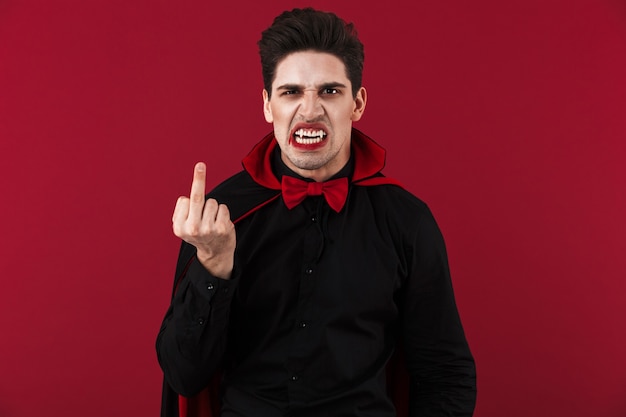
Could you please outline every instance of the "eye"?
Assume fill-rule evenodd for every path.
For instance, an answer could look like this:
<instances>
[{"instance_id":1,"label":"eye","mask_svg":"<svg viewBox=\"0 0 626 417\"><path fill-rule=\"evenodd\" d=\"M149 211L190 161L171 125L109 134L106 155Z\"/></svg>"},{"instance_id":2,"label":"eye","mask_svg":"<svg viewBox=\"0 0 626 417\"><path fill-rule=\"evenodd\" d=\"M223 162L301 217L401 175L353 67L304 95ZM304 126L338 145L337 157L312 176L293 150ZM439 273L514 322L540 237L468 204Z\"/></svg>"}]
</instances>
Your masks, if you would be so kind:
<instances>
[{"instance_id":1,"label":"eye","mask_svg":"<svg viewBox=\"0 0 626 417\"><path fill-rule=\"evenodd\" d=\"M328 95L332 95L340 93L339 92L339 90L335 88L325 88L322 90L322 94Z\"/></svg>"},{"instance_id":2,"label":"eye","mask_svg":"<svg viewBox=\"0 0 626 417\"><path fill-rule=\"evenodd\" d=\"M280 94L285 96L298 94L299 91L294 89L292 90L285 90Z\"/></svg>"}]
</instances>

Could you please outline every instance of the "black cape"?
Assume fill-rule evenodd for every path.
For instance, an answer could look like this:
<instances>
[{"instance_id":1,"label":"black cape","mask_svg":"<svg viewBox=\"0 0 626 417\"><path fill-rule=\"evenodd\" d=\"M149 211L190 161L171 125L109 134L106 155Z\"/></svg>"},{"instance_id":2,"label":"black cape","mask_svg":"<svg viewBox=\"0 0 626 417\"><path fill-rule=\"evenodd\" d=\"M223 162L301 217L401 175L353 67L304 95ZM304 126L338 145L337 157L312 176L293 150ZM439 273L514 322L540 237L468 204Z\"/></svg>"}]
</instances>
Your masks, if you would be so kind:
<instances>
[{"instance_id":1,"label":"black cape","mask_svg":"<svg viewBox=\"0 0 626 417\"><path fill-rule=\"evenodd\" d=\"M261 140L242 161L244 169L219 185L206 196L228 206L233 223L237 223L269 203L281 197L281 184L273 173L271 165L271 155L277 144L272 132ZM207 387L193 397L180 396L172 390L164 379L163 383L161 417L218 417L220 412L219 387L221 378L218 372ZM375 186L388 184L402 186L398 181L384 176L380 173L385 163L385 150L360 131L352 129L351 149L354 160L354 171L350 185L361 186ZM408 417L408 403L409 381L401 351L396 351L387 365L388 392L396 407L398 417ZM172 297L196 254L196 247L183 242L180 249L175 276Z\"/></svg>"}]
</instances>

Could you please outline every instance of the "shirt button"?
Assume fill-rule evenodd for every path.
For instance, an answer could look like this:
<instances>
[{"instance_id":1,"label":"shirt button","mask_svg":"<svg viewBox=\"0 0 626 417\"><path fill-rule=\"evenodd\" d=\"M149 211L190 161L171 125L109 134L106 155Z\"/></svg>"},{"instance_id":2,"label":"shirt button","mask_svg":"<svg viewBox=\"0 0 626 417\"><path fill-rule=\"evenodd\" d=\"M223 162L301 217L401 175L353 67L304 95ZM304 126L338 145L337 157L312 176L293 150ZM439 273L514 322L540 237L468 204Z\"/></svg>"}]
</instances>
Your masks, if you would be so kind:
<instances>
[{"instance_id":1,"label":"shirt button","mask_svg":"<svg viewBox=\"0 0 626 417\"><path fill-rule=\"evenodd\" d=\"M207 290L213 290L214 288L214 286L211 282L209 285L208 283Z\"/></svg>"},{"instance_id":2,"label":"shirt button","mask_svg":"<svg viewBox=\"0 0 626 417\"><path fill-rule=\"evenodd\" d=\"M317 217L313 216L311 218L311 222L315 223L316 221L317 223Z\"/></svg>"},{"instance_id":3,"label":"shirt button","mask_svg":"<svg viewBox=\"0 0 626 417\"><path fill-rule=\"evenodd\" d=\"M197 321L197 322L199 325L203 325L204 324L204 320L203 318L199 318Z\"/></svg>"},{"instance_id":4,"label":"shirt button","mask_svg":"<svg viewBox=\"0 0 626 417\"><path fill-rule=\"evenodd\" d=\"M299 379L297 375L293 375L292 377L291 375L291 380L295 382L296 381Z\"/></svg>"},{"instance_id":5,"label":"shirt button","mask_svg":"<svg viewBox=\"0 0 626 417\"><path fill-rule=\"evenodd\" d=\"M305 274L310 275L313 273L313 269L309 268L308 267L305 271Z\"/></svg>"},{"instance_id":6,"label":"shirt button","mask_svg":"<svg viewBox=\"0 0 626 417\"><path fill-rule=\"evenodd\" d=\"M302 328L306 328L308 324L306 324L308 323L303 321L299 323L299 327Z\"/></svg>"}]
</instances>

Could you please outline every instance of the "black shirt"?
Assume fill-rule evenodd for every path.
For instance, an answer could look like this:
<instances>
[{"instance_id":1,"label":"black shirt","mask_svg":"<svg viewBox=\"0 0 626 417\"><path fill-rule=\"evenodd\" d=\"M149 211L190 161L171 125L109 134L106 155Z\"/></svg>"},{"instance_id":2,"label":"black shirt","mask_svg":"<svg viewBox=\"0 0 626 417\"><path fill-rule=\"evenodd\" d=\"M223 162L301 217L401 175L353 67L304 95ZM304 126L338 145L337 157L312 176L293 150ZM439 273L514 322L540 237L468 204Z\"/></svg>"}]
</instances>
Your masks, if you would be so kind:
<instances>
[{"instance_id":1,"label":"black shirt","mask_svg":"<svg viewBox=\"0 0 626 417\"><path fill-rule=\"evenodd\" d=\"M358 416L395 417L394 405L386 393L385 366L399 340L404 349L412 386L410 400L411 415L430 416L468 416L472 414L475 398L474 366L455 305L443 238L426 204L396 185L363 186L351 185L346 205L338 214L332 210L322 196L309 197L290 211L281 198L275 199L236 224L237 244L233 277L228 282L213 277L194 259L180 283L156 344L168 384L182 395L192 395L204 387L216 369L223 370L222 416ZM298 176L283 164L276 148L273 158L273 170L278 180L283 175ZM354 164L350 163L334 177L351 176ZM237 186L236 178L223 186Z\"/></svg>"}]
</instances>

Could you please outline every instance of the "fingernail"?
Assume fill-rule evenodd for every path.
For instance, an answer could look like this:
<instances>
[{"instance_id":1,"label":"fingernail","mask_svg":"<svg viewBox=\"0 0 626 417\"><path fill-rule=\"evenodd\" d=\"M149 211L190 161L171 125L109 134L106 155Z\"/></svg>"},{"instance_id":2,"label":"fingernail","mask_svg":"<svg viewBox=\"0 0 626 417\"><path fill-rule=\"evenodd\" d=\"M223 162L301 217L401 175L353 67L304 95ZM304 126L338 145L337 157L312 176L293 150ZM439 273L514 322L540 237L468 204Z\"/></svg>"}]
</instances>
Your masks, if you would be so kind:
<instances>
[{"instance_id":1,"label":"fingernail","mask_svg":"<svg viewBox=\"0 0 626 417\"><path fill-rule=\"evenodd\" d=\"M204 172L205 170L205 165L202 163L198 163L197 166L197 170L200 172Z\"/></svg>"}]
</instances>

